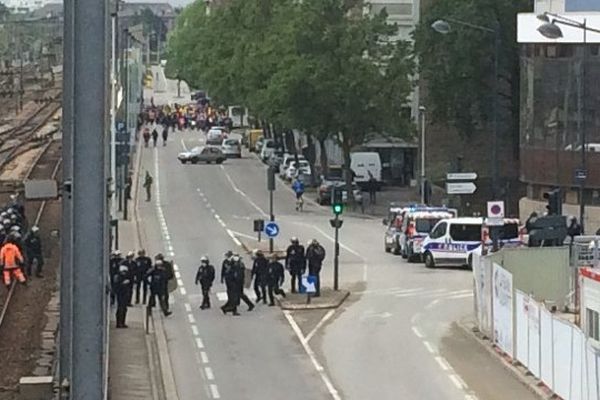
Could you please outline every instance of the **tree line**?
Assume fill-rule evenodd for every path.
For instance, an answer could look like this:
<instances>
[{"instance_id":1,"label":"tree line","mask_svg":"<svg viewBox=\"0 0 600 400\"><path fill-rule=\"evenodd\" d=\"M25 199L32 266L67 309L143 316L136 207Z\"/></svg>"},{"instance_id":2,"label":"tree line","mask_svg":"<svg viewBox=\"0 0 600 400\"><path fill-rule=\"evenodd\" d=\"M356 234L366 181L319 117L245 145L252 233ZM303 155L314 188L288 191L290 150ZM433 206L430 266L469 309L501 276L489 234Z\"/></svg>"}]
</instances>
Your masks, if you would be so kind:
<instances>
[{"instance_id":1,"label":"tree line","mask_svg":"<svg viewBox=\"0 0 600 400\"><path fill-rule=\"evenodd\" d=\"M205 89L218 104L241 105L247 107L257 120L282 132L298 129L307 135L309 143L315 140L323 144L327 138L337 141L343 150L345 169L349 168L351 147L362 143L366 135L374 132L410 136L414 129L409 115L402 112L413 88L412 78L415 66L410 43L393 40L397 28L388 22L385 10L377 14L370 13L359 0L232 0L220 7L214 7L207 13L205 2L195 2L182 11L168 42L167 75L187 81L191 87ZM352 174L345 173L349 182Z\"/></svg>"}]
</instances>

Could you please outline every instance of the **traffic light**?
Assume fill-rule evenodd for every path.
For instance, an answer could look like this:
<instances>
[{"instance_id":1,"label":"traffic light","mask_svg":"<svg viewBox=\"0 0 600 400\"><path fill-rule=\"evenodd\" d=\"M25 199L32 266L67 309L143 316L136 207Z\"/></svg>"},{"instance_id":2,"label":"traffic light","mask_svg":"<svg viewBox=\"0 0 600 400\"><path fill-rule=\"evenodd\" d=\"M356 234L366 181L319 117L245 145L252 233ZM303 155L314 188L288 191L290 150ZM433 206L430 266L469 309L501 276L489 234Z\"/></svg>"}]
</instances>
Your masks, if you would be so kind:
<instances>
[{"instance_id":1,"label":"traffic light","mask_svg":"<svg viewBox=\"0 0 600 400\"><path fill-rule=\"evenodd\" d=\"M343 202L343 198L342 189L340 188L333 187L332 190L331 201L333 213L336 215L342 215L344 206Z\"/></svg>"},{"instance_id":2,"label":"traffic light","mask_svg":"<svg viewBox=\"0 0 600 400\"><path fill-rule=\"evenodd\" d=\"M562 215L562 194L560 188L557 188L550 191L544 193L543 197L549 202L546 207L549 215Z\"/></svg>"}]
</instances>

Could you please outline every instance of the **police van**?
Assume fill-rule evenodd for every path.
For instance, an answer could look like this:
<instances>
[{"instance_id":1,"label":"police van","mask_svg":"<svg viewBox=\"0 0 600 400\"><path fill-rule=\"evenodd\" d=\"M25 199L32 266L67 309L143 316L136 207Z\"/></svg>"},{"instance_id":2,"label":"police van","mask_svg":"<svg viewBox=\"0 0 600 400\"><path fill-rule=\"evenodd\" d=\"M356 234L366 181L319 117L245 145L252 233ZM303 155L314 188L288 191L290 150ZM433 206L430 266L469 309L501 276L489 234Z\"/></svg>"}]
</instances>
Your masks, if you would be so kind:
<instances>
[{"instance_id":1,"label":"police van","mask_svg":"<svg viewBox=\"0 0 600 400\"><path fill-rule=\"evenodd\" d=\"M400 254L410 262L421 258L420 244L438 221L447 218L452 218L456 216L456 210L452 210L445 207L431 207L423 205L409 205L405 207L391 207L388 217L382 221L387 228L384 237L384 247L386 252L392 252L395 254Z\"/></svg>"},{"instance_id":2,"label":"police van","mask_svg":"<svg viewBox=\"0 0 600 400\"><path fill-rule=\"evenodd\" d=\"M491 228L485 224L485 220L480 217L468 217L464 218L444 219L439 221L422 243L423 259L426 267L433 268L440 265L447 266L472 266L472 254L481 254L483 246L491 246L492 242L489 232ZM522 246L524 242L518 219L505 218L503 226L497 227L499 245L503 247L508 246L513 247Z\"/></svg>"}]
</instances>

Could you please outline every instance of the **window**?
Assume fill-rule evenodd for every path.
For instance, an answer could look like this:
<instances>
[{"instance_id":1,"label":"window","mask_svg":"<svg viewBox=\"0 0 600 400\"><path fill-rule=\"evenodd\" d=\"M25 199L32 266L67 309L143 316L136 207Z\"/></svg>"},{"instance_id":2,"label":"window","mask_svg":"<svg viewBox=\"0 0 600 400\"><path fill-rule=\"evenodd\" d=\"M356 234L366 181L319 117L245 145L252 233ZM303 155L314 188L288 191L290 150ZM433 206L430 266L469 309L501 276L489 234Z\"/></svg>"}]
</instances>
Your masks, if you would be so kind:
<instances>
[{"instance_id":1,"label":"window","mask_svg":"<svg viewBox=\"0 0 600 400\"><path fill-rule=\"evenodd\" d=\"M371 14L379 14L384 8L390 17L399 16L412 16L412 3L398 4L376 3L371 3Z\"/></svg>"},{"instance_id":2,"label":"window","mask_svg":"<svg viewBox=\"0 0 600 400\"><path fill-rule=\"evenodd\" d=\"M490 236L493 236L497 232L499 240L503 240L514 239L519 237L519 228L518 224L513 223L511 224L506 224L502 226L489 226L490 232Z\"/></svg>"},{"instance_id":3,"label":"window","mask_svg":"<svg viewBox=\"0 0 600 400\"><path fill-rule=\"evenodd\" d=\"M440 219L430 218L418 218L420 219L416 219L416 231L420 233L430 233L433 228L439 220Z\"/></svg>"},{"instance_id":4,"label":"window","mask_svg":"<svg viewBox=\"0 0 600 400\"><path fill-rule=\"evenodd\" d=\"M586 316L587 336L594 339L594 340L598 341L600 340L599 323L600 318L599 317L599 313L586 307Z\"/></svg>"},{"instance_id":5,"label":"window","mask_svg":"<svg viewBox=\"0 0 600 400\"><path fill-rule=\"evenodd\" d=\"M481 241L481 224L467 224L453 223L450 227L450 237L455 241Z\"/></svg>"},{"instance_id":6,"label":"window","mask_svg":"<svg viewBox=\"0 0 600 400\"><path fill-rule=\"evenodd\" d=\"M442 237L444 236L446 232L447 224L446 222L442 222L434 228L431 232L429 236L433 239L437 239Z\"/></svg>"}]
</instances>

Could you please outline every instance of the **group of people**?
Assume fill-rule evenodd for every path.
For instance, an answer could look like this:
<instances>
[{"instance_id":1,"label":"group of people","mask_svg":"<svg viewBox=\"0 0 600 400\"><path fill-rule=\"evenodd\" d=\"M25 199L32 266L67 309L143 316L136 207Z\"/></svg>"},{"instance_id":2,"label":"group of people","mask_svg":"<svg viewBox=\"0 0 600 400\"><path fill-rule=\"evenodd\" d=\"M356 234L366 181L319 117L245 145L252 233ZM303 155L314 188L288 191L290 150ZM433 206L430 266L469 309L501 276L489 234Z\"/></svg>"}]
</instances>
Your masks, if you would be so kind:
<instances>
[{"instance_id":1,"label":"group of people","mask_svg":"<svg viewBox=\"0 0 600 400\"><path fill-rule=\"evenodd\" d=\"M169 261L160 253L155 256L154 261L146 255L145 250L138 251L137 258L133 251L128 252L125 258L118 249L111 253L109 264L111 289L111 306L116 303L116 328L127 328L126 321L127 308L132 306L135 292L135 304L146 304L150 307L155 307L157 303L166 317L172 313L169 309L169 293L168 284L174 277L174 270L173 263Z\"/></svg>"},{"instance_id":2,"label":"group of people","mask_svg":"<svg viewBox=\"0 0 600 400\"><path fill-rule=\"evenodd\" d=\"M39 232L39 228L35 225L28 229L28 224L25 214L24 206L16 201L16 197L12 196L12 204L0 211L0 268L3 282L8 289L14 280L22 284L26 284L28 278L32 277L34 274L33 270L35 265L35 277L43 278L42 271L44 262L41 238Z\"/></svg>"},{"instance_id":3,"label":"group of people","mask_svg":"<svg viewBox=\"0 0 600 400\"><path fill-rule=\"evenodd\" d=\"M132 306L135 298L135 304L146 304L148 299L148 307L154 307L158 304L165 316L170 315L169 304L169 281L175 277L173 263L160 254L155 255L154 262L142 249L136 254L131 250L124 258L119 250L111 252L110 261L111 305L116 304L116 328L127 328L126 321L127 308ZM282 288L285 278L285 270L289 271L291 278L291 292L295 293L300 288L301 280L307 269L309 274L315 277L316 296L320 296L320 273L325 254L325 250L317 240L312 240L306 248L294 236L286 252L285 265L281 263L275 253L268 257L260 250L254 250L250 277L256 297L256 302L262 302L271 306L275 306L275 295L287 296ZM221 268L220 282L226 286L227 300L220 308L224 314L240 315L238 309L242 301L248 306L248 311L252 311L256 306L244 292L247 270L241 256L229 250L225 253ZM202 310L211 308L210 292L216 277L216 270L207 256L202 256L195 277L195 284L201 286L202 302L200 306Z\"/></svg>"}]
</instances>

